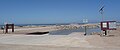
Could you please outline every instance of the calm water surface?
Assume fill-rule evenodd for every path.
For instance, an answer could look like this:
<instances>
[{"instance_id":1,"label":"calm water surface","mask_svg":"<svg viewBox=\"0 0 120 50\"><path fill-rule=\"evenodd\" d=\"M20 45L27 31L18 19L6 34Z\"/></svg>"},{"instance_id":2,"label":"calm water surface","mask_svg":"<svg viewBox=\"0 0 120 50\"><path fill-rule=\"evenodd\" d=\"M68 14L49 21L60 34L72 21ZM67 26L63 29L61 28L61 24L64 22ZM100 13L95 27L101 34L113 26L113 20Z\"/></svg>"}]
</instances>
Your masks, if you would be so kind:
<instances>
[{"instance_id":1,"label":"calm water surface","mask_svg":"<svg viewBox=\"0 0 120 50\"><path fill-rule=\"evenodd\" d=\"M85 29L84 28L80 28L78 29L74 29L66 30L62 30L52 31L48 34L53 35L67 35L72 33L73 32L85 32ZM87 34L90 35L90 33L95 32L101 32L100 28L91 28L87 29Z\"/></svg>"}]
</instances>

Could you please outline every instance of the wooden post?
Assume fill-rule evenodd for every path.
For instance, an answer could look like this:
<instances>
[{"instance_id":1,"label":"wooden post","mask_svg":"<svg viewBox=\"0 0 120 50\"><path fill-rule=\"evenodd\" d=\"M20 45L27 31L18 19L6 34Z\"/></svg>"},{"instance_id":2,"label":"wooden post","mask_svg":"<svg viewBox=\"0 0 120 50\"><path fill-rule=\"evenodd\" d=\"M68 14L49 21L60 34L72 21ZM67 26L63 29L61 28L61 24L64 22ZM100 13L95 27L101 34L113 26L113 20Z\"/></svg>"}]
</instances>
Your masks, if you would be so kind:
<instances>
[{"instance_id":1,"label":"wooden post","mask_svg":"<svg viewBox=\"0 0 120 50\"><path fill-rule=\"evenodd\" d=\"M105 32L102 34L106 36L107 34L107 30L102 30Z\"/></svg>"},{"instance_id":2,"label":"wooden post","mask_svg":"<svg viewBox=\"0 0 120 50\"><path fill-rule=\"evenodd\" d=\"M107 35L107 30L105 30L105 35Z\"/></svg>"},{"instance_id":3,"label":"wooden post","mask_svg":"<svg viewBox=\"0 0 120 50\"><path fill-rule=\"evenodd\" d=\"M12 24L12 32L14 32L14 24Z\"/></svg>"},{"instance_id":4,"label":"wooden post","mask_svg":"<svg viewBox=\"0 0 120 50\"><path fill-rule=\"evenodd\" d=\"M8 24L6 24L6 33L8 33Z\"/></svg>"},{"instance_id":5,"label":"wooden post","mask_svg":"<svg viewBox=\"0 0 120 50\"><path fill-rule=\"evenodd\" d=\"M85 34L83 35L87 35L87 26L85 26Z\"/></svg>"}]
</instances>

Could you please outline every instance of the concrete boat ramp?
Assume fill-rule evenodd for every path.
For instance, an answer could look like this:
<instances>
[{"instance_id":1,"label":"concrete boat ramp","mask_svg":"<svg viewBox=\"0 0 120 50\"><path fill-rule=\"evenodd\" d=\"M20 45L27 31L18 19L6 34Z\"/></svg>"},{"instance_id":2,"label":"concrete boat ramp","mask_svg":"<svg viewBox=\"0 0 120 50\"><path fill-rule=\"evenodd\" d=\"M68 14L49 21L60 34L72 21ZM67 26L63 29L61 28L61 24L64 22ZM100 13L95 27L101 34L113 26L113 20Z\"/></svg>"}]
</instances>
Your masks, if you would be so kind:
<instances>
[{"instance_id":1,"label":"concrete boat ramp","mask_svg":"<svg viewBox=\"0 0 120 50\"><path fill-rule=\"evenodd\" d=\"M77 47L89 47L87 48L91 47L95 47L91 45L85 40L85 36L79 35L76 34L75 36L75 32L73 36L73 34L67 35L47 35L49 34L41 35L17 35L11 34L13 35L9 34L7 35L3 34L5 35L0 35L0 43L3 44L13 44L28 45L40 45L47 46L45 45L50 46L62 46Z\"/></svg>"}]
</instances>

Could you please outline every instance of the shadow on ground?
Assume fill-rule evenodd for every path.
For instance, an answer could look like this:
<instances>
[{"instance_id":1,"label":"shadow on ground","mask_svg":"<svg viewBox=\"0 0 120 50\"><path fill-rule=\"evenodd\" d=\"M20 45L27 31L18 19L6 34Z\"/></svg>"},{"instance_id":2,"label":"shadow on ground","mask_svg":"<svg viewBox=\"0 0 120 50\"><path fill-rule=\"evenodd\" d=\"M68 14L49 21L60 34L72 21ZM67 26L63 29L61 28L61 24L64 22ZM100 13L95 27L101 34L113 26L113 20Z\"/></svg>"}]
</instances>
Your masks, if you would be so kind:
<instances>
[{"instance_id":1,"label":"shadow on ground","mask_svg":"<svg viewBox=\"0 0 120 50\"><path fill-rule=\"evenodd\" d=\"M50 32L35 32L31 33L27 33L26 35L39 35L48 34Z\"/></svg>"}]
</instances>

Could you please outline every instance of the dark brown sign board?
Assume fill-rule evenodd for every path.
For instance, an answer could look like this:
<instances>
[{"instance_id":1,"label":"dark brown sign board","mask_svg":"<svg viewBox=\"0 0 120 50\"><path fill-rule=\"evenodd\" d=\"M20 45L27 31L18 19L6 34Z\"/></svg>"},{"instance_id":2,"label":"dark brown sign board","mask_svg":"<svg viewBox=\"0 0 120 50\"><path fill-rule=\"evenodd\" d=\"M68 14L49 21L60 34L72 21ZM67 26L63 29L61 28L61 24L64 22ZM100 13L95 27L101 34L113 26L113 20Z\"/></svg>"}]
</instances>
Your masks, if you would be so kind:
<instances>
[{"instance_id":1,"label":"dark brown sign board","mask_svg":"<svg viewBox=\"0 0 120 50\"><path fill-rule=\"evenodd\" d=\"M6 24L6 33L8 33L8 29L12 29L12 32L14 32L14 24Z\"/></svg>"},{"instance_id":2,"label":"dark brown sign board","mask_svg":"<svg viewBox=\"0 0 120 50\"><path fill-rule=\"evenodd\" d=\"M116 30L117 26L116 25L116 21L102 21L101 24L101 30L105 31L104 35L107 35L107 30Z\"/></svg>"},{"instance_id":3,"label":"dark brown sign board","mask_svg":"<svg viewBox=\"0 0 120 50\"><path fill-rule=\"evenodd\" d=\"M105 31L106 30L116 30L117 26L116 25L116 21L102 21L101 24L101 30Z\"/></svg>"}]
</instances>

